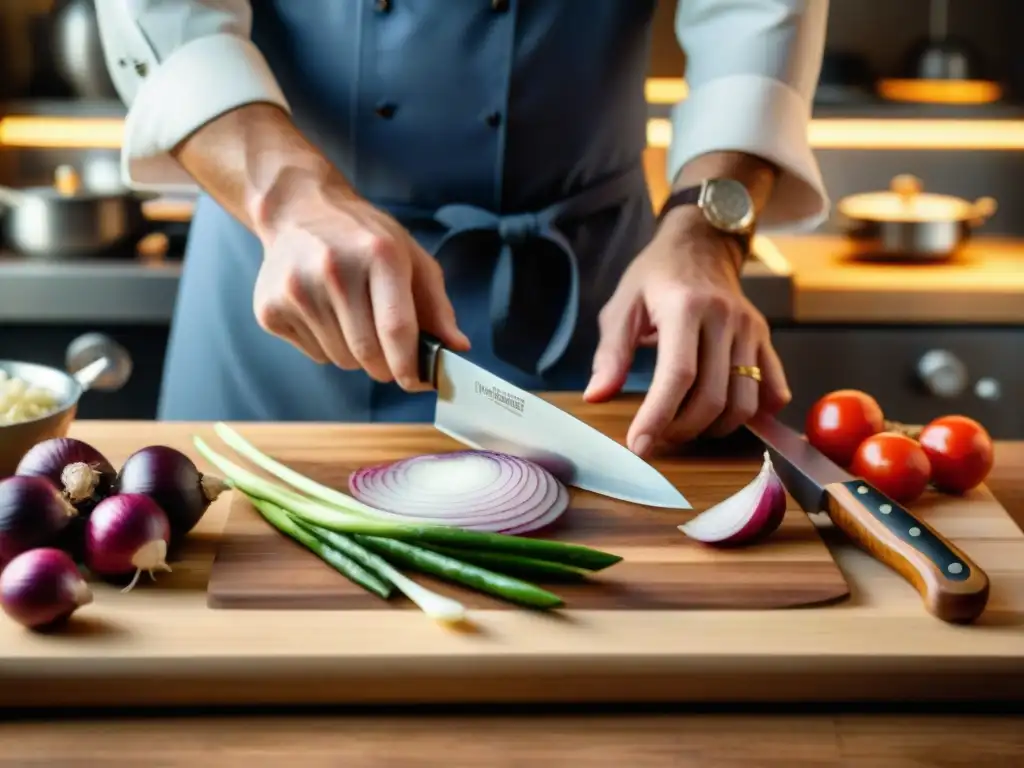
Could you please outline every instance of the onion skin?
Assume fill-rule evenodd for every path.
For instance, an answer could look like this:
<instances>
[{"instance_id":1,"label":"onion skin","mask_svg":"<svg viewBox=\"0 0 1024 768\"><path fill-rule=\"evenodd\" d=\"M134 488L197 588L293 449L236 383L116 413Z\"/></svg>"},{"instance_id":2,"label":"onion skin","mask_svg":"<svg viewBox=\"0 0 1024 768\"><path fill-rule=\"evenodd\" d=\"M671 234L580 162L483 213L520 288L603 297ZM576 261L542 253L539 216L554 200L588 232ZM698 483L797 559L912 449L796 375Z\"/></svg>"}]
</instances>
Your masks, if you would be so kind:
<instances>
[{"instance_id":1,"label":"onion skin","mask_svg":"<svg viewBox=\"0 0 1024 768\"><path fill-rule=\"evenodd\" d=\"M786 515L787 499L785 488L774 470L769 454L765 451L762 467L757 476L740 491L705 511L678 528L685 534L703 543L718 546L748 546L766 540L780 527Z\"/></svg>"},{"instance_id":2,"label":"onion skin","mask_svg":"<svg viewBox=\"0 0 1024 768\"><path fill-rule=\"evenodd\" d=\"M92 602L93 595L72 559L63 551L53 548L39 548L22 553L10 562L0 575L0 602L6 615L23 626L38 631L57 628L65 623L79 608Z\"/></svg>"},{"instance_id":3,"label":"onion skin","mask_svg":"<svg viewBox=\"0 0 1024 768\"><path fill-rule=\"evenodd\" d=\"M190 458L176 449L166 446L150 446L133 453L123 464L117 479L118 492L122 494L142 494L148 496L165 512L174 538L186 535L197 524L209 507L228 487L223 480L215 476L202 474Z\"/></svg>"},{"instance_id":4,"label":"onion skin","mask_svg":"<svg viewBox=\"0 0 1024 768\"><path fill-rule=\"evenodd\" d=\"M116 470L103 454L91 445L73 438L61 437L46 440L36 444L22 458L15 472L19 476L45 477L57 487L80 512L87 514L100 500L113 493Z\"/></svg>"},{"instance_id":5,"label":"onion skin","mask_svg":"<svg viewBox=\"0 0 1024 768\"><path fill-rule=\"evenodd\" d=\"M142 571L147 571L152 578L155 570L169 571L166 555L171 536L170 524L165 513L151 498L142 494L119 494L107 498L95 507L87 523L85 543L85 562L90 571L101 577L119 577L134 574L125 592L133 587Z\"/></svg>"},{"instance_id":6,"label":"onion skin","mask_svg":"<svg viewBox=\"0 0 1024 768\"><path fill-rule=\"evenodd\" d=\"M42 477L28 477L15 475L0 481L0 568L4 567L15 557L29 550L54 544L77 515L77 511L50 481Z\"/></svg>"}]
</instances>

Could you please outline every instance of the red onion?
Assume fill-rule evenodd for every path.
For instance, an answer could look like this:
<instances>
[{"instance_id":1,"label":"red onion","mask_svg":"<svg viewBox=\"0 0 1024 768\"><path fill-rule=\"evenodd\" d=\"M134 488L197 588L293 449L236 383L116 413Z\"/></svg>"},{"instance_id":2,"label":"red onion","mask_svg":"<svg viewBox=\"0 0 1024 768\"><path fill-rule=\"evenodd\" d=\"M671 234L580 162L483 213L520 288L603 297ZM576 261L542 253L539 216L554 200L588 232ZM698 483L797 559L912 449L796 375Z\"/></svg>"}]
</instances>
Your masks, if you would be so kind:
<instances>
[{"instance_id":1,"label":"red onion","mask_svg":"<svg viewBox=\"0 0 1024 768\"><path fill-rule=\"evenodd\" d=\"M77 510L68 502L50 481L42 477L11 476L0 481L0 569L18 555L28 550L53 544L77 514Z\"/></svg>"},{"instance_id":2,"label":"red onion","mask_svg":"<svg viewBox=\"0 0 1024 768\"><path fill-rule=\"evenodd\" d=\"M99 576L112 577L134 575L123 591L130 591L135 585L144 570L155 580L154 570L170 571L166 558L171 533L168 518L161 508L149 497L141 494L117 494L100 502L89 517L86 532L86 566Z\"/></svg>"},{"instance_id":3,"label":"red onion","mask_svg":"<svg viewBox=\"0 0 1024 768\"><path fill-rule=\"evenodd\" d=\"M12 559L0 576L0 603L8 616L23 626L33 629L40 629L56 627L66 621L76 610L92 601L92 593L73 561L65 552L52 548L41 548L27 551Z\"/></svg>"},{"instance_id":4,"label":"red onion","mask_svg":"<svg viewBox=\"0 0 1024 768\"><path fill-rule=\"evenodd\" d=\"M569 496L567 488L542 466L518 457L498 452L466 450L442 454L422 455L387 464L357 470L349 478L350 493L361 502L409 523L421 523L447 525L473 530L518 534L536 531L555 522L568 507Z\"/></svg>"},{"instance_id":5,"label":"red onion","mask_svg":"<svg viewBox=\"0 0 1024 768\"><path fill-rule=\"evenodd\" d=\"M774 470L769 454L765 451L762 467L754 479L738 492L693 518L678 528L690 537L705 543L728 545L751 544L766 538L779 528L786 514L787 500L785 488Z\"/></svg>"},{"instance_id":6,"label":"red onion","mask_svg":"<svg viewBox=\"0 0 1024 768\"><path fill-rule=\"evenodd\" d=\"M85 514L102 499L113 492L113 484L117 472L104 455L91 445L73 438L61 437L43 441L35 445L23 456L15 472L19 476L45 477L64 492L69 501Z\"/></svg>"},{"instance_id":7,"label":"red onion","mask_svg":"<svg viewBox=\"0 0 1024 768\"><path fill-rule=\"evenodd\" d=\"M201 473L189 457L177 450L166 446L148 446L131 455L122 466L118 479L118 491L123 494L143 494L155 501L166 514L175 536L183 535L195 526L209 507L228 487L221 478Z\"/></svg>"}]
</instances>

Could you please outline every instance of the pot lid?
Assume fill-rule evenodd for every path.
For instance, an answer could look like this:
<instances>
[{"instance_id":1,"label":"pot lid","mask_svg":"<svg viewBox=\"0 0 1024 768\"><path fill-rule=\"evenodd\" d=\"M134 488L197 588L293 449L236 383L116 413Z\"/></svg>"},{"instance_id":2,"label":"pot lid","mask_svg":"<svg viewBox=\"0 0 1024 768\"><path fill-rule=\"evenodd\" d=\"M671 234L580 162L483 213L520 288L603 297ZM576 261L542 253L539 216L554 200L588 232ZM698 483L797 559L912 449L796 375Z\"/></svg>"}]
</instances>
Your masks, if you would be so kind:
<instances>
[{"instance_id":1,"label":"pot lid","mask_svg":"<svg viewBox=\"0 0 1024 768\"><path fill-rule=\"evenodd\" d=\"M864 193L843 198L837 205L838 210L847 217L861 220L903 222L958 221L990 216L995 211L995 201L991 198L982 198L975 202L954 196L923 192L923 186L920 180L908 173L893 178L889 191Z\"/></svg>"}]
</instances>

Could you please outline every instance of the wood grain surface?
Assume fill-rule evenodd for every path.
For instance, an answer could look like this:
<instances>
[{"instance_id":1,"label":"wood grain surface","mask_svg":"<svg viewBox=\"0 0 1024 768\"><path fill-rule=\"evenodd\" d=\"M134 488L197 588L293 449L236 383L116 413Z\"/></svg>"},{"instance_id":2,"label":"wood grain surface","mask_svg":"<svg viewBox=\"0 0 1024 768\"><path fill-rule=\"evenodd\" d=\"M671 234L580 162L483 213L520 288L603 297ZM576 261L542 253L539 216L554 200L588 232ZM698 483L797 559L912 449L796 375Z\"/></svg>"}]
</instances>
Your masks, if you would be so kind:
<instances>
[{"instance_id":1,"label":"wood grain surface","mask_svg":"<svg viewBox=\"0 0 1024 768\"><path fill-rule=\"evenodd\" d=\"M623 561L580 584L540 584L564 598L568 609L603 610L680 610L701 608L758 609L792 608L833 602L849 596L848 585L813 523L791 498L785 522L771 539L758 546L732 550L714 549L684 536L676 527L741 488L759 472L758 460L692 457L656 461L658 468L692 503L694 511L652 509L573 489L570 507L557 530L538 536L577 543L621 555ZM209 606L227 609L262 609L419 610L401 595L385 601L347 580L313 554L268 525L241 494L236 495L212 570L209 586ZM346 491L349 474L360 466L384 463L423 453L435 453L465 448L428 425L395 425L350 438L342 455L325 456L320 462L305 462L266 443L257 446L283 463L331 487ZM523 610L508 602L419 574L408 574L426 587L454 597L471 608Z\"/></svg>"},{"instance_id":2,"label":"wood grain surface","mask_svg":"<svg viewBox=\"0 0 1024 768\"><path fill-rule=\"evenodd\" d=\"M207 582L230 504L228 496L210 508L170 572L123 595L118 588L95 584L95 599L62 635L34 635L7 621L0 622L0 707L114 706L330 704L496 702L701 702L1020 700L1024 687L1024 550L1021 531L989 494L971 494L976 515L965 516L955 507L933 504L920 511L969 552L993 578L988 611L970 628L944 624L926 613L914 588L824 525L820 531L851 587L851 598L831 607L801 610L573 611L563 621L525 610L473 610L476 632L448 632L413 611L225 611L206 607ZM376 425L239 424L235 427L272 451L311 464L341 454L361 435L382 434ZM209 424L83 421L72 426L72 434L97 445L117 464L144 444L163 443L193 453L190 436L200 434L214 447L220 444ZM601 406L582 406L576 394L550 397L616 437L624 434L637 402L628 398ZM1000 442L994 479L1008 480L1000 452L1021 448Z\"/></svg>"},{"instance_id":3,"label":"wood grain surface","mask_svg":"<svg viewBox=\"0 0 1024 768\"><path fill-rule=\"evenodd\" d=\"M908 323L1024 323L1024 249L1019 240L994 237L978 237L969 242L956 257L941 263L876 263L858 260L858 245L840 236L824 235L773 235L770 239L791 267L793 276L793 320L797 322Z\"/></svg>"}]
</instances>

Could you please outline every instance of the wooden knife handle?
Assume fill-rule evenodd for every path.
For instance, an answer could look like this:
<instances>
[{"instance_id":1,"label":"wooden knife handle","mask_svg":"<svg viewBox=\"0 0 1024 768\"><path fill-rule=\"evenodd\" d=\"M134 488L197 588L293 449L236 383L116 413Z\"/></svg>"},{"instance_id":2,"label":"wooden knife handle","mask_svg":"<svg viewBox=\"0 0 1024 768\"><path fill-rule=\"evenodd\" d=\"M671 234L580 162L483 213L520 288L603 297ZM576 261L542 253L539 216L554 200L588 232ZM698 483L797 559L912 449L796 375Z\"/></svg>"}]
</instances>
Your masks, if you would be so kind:
<instances>
[{"instance_id":1,"label":"wooden knife handle","mask_svg":"<svg viewBox=\"0 0 1024 768\"><path fill-rule=\"evenodd\" d=\"M420 381L436 389L437 359L443 348L442 342L431 334L421 331L419 335L418 352L418 371Z\"/></svg>"},{"instance_id":2,"label":"wooden knife handle","mask_svg":"<svg viewBox=\"0 0 1024 768\"><path fill-rule=\"evenodd\" d=\"M984 571L952 543L909 511L860 479L826 485L827 508L833 522L847 535L879 560L892 568L915 587L920 594L928 611L941 620L956 623L970 623L984 611L989 597L989 580Z\"/></svg>"}]
</instances>

